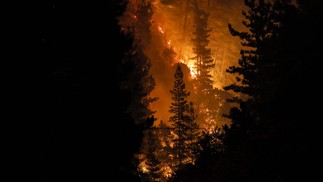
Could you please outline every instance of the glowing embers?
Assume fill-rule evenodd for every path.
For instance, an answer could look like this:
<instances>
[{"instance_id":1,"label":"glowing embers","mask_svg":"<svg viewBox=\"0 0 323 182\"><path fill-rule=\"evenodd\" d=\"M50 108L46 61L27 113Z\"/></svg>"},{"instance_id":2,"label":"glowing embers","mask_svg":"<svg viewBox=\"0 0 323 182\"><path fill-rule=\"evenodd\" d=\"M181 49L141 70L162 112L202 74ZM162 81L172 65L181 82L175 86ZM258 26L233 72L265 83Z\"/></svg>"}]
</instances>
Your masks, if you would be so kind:
<instances>
[{"instance_id":1,"label":"glowing embers","mask_svg":"<svg viewBox=\"0 0 323 182\"><path fill-rule=\"evenodd\" d=\"M166 165L162 167L161 166L161 170L163 175L166 179L172 177L174 173L174 172L170 166Z\"/></svg>"},{"instance_id":2,"label":"glowing embers","mask_svg":"<svg viewBox=\"0 0 323 182\"><path fill-rule=\"evenodd\" d=\"M146 159L142 161L141 162L138 166L138 168L141 172L145 173L149 173L148 165L146 163ZM142 156L143 158L143 155Z\"/></svg>"},{"instance_id":3,"label":"glowing embers","mask_svg":"<svg viewBox=\"0 0 323 182\"><path fill-rule=\"evenodd\" d=\"M171 40L168 40L167 43L168 46L171 46Z\"/></svg>"},{"instance_id":4,"label":"glowing embers","mask_svg":"<svg viewBox=\"0 0 323 182\"><path fill-rule=\"evenodd\" d=\"M165 34L165 32L161 26L158 26L159 33L160 32L163 34Z\"/></svg>"}]
</instances>

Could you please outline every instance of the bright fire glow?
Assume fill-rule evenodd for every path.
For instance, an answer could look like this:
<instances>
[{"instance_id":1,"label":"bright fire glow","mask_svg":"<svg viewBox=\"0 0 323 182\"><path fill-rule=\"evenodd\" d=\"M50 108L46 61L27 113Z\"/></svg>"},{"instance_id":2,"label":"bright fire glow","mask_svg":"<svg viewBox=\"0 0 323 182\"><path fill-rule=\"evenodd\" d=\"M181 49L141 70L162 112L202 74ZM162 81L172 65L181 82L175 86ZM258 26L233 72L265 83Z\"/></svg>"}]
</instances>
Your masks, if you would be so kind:
<instances>
[{"instance_id":1,"label":"bright fire glow","mask_svg":"<svg viewBox=\"0 0 323 182\"><path fill-rule=\"evenodd\" d=\"M148 167L146 163L146 160L144 160L139 164L138 168L139 166L140 171L142 171L144 173L148 173L149 171Z\"/></svg>"},{"instance_id":2,"label":"bright fire glow","mask_svg":"<svg viewBox=\"0 0 323 182\"><path fill-rule=\"evenodd\" d=\"M169 166L163 166L161 170L163 171L163 176L167 178L173 177L172 176L174 172Z\"/></svg>"},{"instance_id":3,"label":"bright fire glow","mask_svg":"<svg viewBox=\"0 0 323 182\"><path fill-rule=\"evenodd\" d=\"M195 68L194 67L194 63L190 62L187 63L187 64L190 70L190 75L191 73L192 78L196 78L197 73Z\"/></svg>"},{"instance_id":4,"label":"bright fire glow","mask_svg":"<svg viewBox=\"0 0 323 182\"><path fill-rule=\"evenodd\" d=\"M120 19L120 23L124 32L130 24L130 26L135 23L141 21L136 15L137 6L143 2L148 2L152 3L154 11L150 20L151 24L150 29L152 37L148 47L145 52L152 62L152 67L151 71L156 82L156 87L151 96L161 98L151 106L152 110L157 111L155 115L158 120L168 121L169 117L168 108L171 101L168 90L171 88L171 80L173 75L167 76L160 68L171 70L175 62L180 62L186 65L189 69L190 77L195 80L197 74L194 57L192 39L194 36L194 15L192 11L186 11L184 5L186 1L181 0L176 3L169 1L170 5L164 1L156 0L140 1L142 0L130 0L124 15ZM232 25L238 29L242 29L239 26L242 19L241 14L241 9L243 6L243 1L230 1L230 3L224 3L220 0L209 1L205 0L198 0L199 6L203 9L207 9L209 14L208 27L212 30L209 37L210 41L207 47L211 49L212 57L215 61L215 68L209 73L213 76L214 86L220 89L224 86L228 85L231 81L235 81L235 77L225 73L225 69L234 64L240 58L240 40L232 36L228 30L227 23L232 23ZM165 48L172 48L176 54L175 60L168 61L162 60L162 54ZM197 88L194 85L191 89Z\"/></svg>"},{"instance_id":5,"label":"bright fire glow","mask_svg":"<svg viewBox=\"0 0 323 182\"><path fill-rule=\"evenodd\" d=\"M197 71L196 70L194 66L194 60L191 60L187 58L190 56L184 55L179 56L184 58L183 59L179 59L179 62L187 65L190 71L190 74L192 78L196 78ZM165 35L165 31L162 27L158 25L158 31L164 35ZM167 43L167 44L170 48L172 41L173 40L168 40ZM186 52L190 52L192 51L188 51ZM192 54L193 53L189 54L192 55ZM166 39L165 36L164 38Z\"/></svg>"},{"instance_id":6,"label":"bright fire glow","mask_svg":"<svg viewBox=\"0 0 323 182\"><path fill-rule=\"evenodd\" d=\"M171 40L167 41L168 46L172 45L171 44Z\"/></svg>"},{"instance_id":7,"label":"bright fire glow","mask_svg":"<svg viewBox=\"0 0 323 182\"><path fill-rule=\"evenodd\" d=\"M165 33L162 27L160 26L158 26L158 30L163 34Z\"/></svg>"},{"instance_id":8,"label":"bright fire glow","mask_svg":"<svg viewBox=\"0 0 323 182\"><path fill-rule=\"evenodd\" d=\"M173 80L173 75L167 73L175 70L173 67L175 62L179 62L188 66L191 79L196 79L197 74L194 57L192 40L194 28L194 17L192 12L185 10L184 1L180 0L172 5L167 5L159 0L149 0L146 2L152 2L154 9L153 17L150 19L151 25L149 28L151 32L151 41L145 50L145 54L150 58L152 65L151 72L156 82L156 87L151 94L151 96L161 98L151 105L152 110L157 111L154 117L167 122L170 116L169 112L169 106L171 102L169 90L172 86L171 78ZM237 61L240 56L239 51L240 40L232 37L227 28L227 23L232 23L236 28L241 21L240 17L243 1L233 1L229 3L222 3L222 0L206 1L208 0L198 0L200 7L208 10L210 14L208 27L212 29L210 33L210 43L208 46L211 50L216 65L214 70L210 73L213 77L215 87L220 88L230 83L235 78L225 73L225 69ZM139 0L130 0L125 13L120 19L120 23L123 31L129 30L125 27L131 26L141 21L141 17L135 15L136 13L137 5L145 1ZM165 162L161 164L160 174L167 179L173 176L175 172L171 164ZM138 158L140 163L137 167L142 172L148 174L152 172L147 164L147 157L142 154ZM172 48L176 54L175 60L165 61L162 54L165 48ZM204 119L208 122L203 125L199 123L201 127L206 127L208 133L215 133L215 128L213 125L209 126L207 125L215 122L214 118L208 117ZM181 162L186 163L194 163L194 158ZM208 108L201 106L200 111L205 112ZM168 141L168 143L172 149L175 143ZM194 84L189 92L197 88ZM166 146L166 142L162 142L162 146ZM236 12L234 9L240 9ZM173 156L168 157L173 158Z\"/></svg>"}]
</instances>

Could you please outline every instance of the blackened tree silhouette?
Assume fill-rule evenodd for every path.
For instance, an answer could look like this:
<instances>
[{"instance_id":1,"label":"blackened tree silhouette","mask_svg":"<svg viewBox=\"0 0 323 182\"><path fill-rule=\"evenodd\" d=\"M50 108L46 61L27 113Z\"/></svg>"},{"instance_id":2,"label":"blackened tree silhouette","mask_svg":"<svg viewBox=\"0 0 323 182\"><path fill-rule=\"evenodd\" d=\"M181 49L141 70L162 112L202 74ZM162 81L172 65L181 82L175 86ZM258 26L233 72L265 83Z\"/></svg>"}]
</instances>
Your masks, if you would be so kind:
<instances>
[{"instance_id":1,"label":"blackened tree silhouette","mask_svg":"<svg viewBox=\"0 0 323 182\"><path fill-rule=\"evenodd\" d=\"M195 158L194 158L192 150L192 146L194 145L197 140L198 132L197 133L198 125L194 121L195 117L194 116L193 104L189 104L187 101L187 97L191 94L185 89L185 84L183 81L183 73L181 69L180 64L178 64L174 76L174 85L172 90L170 90L172 97L172 101L169 112L173 114L169 119L173 133L172 138L174 152L170 155L173 155L175 169L182 166L183 164L190 163L194 162Z\"/></svg>"},{"instance_id":2,"label":"blackened tree silhouette","mask_svg":"<svg viewBox=\"0 0 323 182\"><path fill-rule=\"evenodd\" d=\"M131 101L127 110L131 115L137 124L141 124L145 122L147 118L151 117L155 112L150 109L149 107L151 103L158 99L155 97L150 97L150 93L152 92L155 87L155 82L153 77L149 72L151 65L150 60L147 58L139 44L135 42L132 49L126 54L124 61L125 65L126 64L133 69L129 74L126 80L120 85L125 89L129 90L131 94Z\"/></svg>"}]
</instances>

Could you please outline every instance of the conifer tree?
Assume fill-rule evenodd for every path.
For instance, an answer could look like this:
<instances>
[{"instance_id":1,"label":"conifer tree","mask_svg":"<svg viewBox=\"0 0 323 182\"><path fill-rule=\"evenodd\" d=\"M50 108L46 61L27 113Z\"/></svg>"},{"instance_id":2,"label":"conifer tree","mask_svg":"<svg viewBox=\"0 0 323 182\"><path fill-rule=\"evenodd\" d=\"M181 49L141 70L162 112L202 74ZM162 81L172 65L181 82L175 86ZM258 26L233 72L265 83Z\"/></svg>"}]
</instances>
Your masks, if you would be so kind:
<instances>
[{"instance_id":1,"label":"conifer tree","mask_svg":"<svg viewBox=\"0 0 323 182\"><path fill-rule=\"evenodd\" d=\"M204 10L198 7L197 1L193 2L195 16L194 20L194 24L195 28L193 33L194 37L192 38L193 46L193 51L196 56L192 58L195 60L196 72L197 72L196 77L195 83L196 91L196 101L197 121L199 124L203 124L209 129L215 128L217 114L219 110L221 99L220 100L219 90L213 87L213 82L211 72L215 65L214 60L211 55L212 54L211 49L207 47L209 43L209 32L211 31L208 27L208 20L209 14Z\"/></svg>"},{"instance_id":2,"label":"conifer tree","mask_svg":"<svg viewBox=\"0 0 323 182\"><path fill-rule=\"evenodd\" d=\"M137 33L136 34L137 37L136 38L141 40L143 45L145 46L149 44L150 43L151 35L150 26L151 28L151 18L154 12L153 5L150 1L145 0L142 0L138 1L136 10L135 15L136 13L136 19L135 28Z\"/></svg>"},{"instance_id":3,"label":"conifer tree","mask_svg":"<svg viewBox=\"0 0 323 182\"><path fill-rule=\"evenodd\" d=\"M193 106L187 102L187 98L190 94L185 88L185 84L183 81L183 73L179 64L178 63L174 77L174 85L172 90L170 90L172 97L172 101L169 112L173 115L169 119L173 133L172 140L173 144L173 148L174 164L175 168L181 167L184 163L191 163L193 159L191 155L192 151L191 150L191 146L197 138L197 133L192 131L197 129L198 125L194 121L195 117L194 116Z\"/></svg>"},{"instance_id":4,"label":"conifer tree","mask_svg":"<svg viewBox=\"0 0 323 182\"><path fill-rule=\"evenodd\" d=\"M131 96L131 100L128 107L127 112L130 113L136 124L142 124L150 117L156 112L152 111L149 107L151 103L158 99L155 97L151 97L150 94L155 87L155 82L153 77L149 71L151 66L150 60L145 55L139 43L134 43L132 48L125 57L125 64L132 69L128 76L122 85L123 88L129 90Z\"/></svg>"},{"instance_id":5,"label":"conifer tree","mask_svg":"<svg viewBox=\"0 0 323 182\"><path fill-rule=\"evenodd\" d=\"M229 90L249 96L249 99L255 99L259 98L259 94L264 94L268 88L261 88L261 86L267 83L268 79L264 81L264 75L266 75L268 70L274 69L275 64L273 64L275 60L266 60L265 52L268 51L268 46L276 35L277 28L279 24L274 18L277 11L273 11L273 7L271 3L264 0L246 0L245 3L249 10L241 12L245 18L242 23L249 30L240 32L234 29L231 24L228 25L231 35L237 36L241 39L241 43L244 48L240 51L241 59L239 59L238 66L232 66L226 71L232 74L237 74L236 78L237 82L226 87L224 89Z\"/></svg>"},{"instance_id":6,"label":"conifer tree","mask_svg":"<svg viewBox=\"0 0 323 182\"><path fill-rule=\"evenodd\" d=\"M249 154L253 156L248 159L252 163L249 173L253 173L252 177L257 178L260 176L266 176L269 180L271 176L263 171L268 171L269 166L273 165L271 160L263 162L265 165L258 163L258 159L264 156L276 158L285 155L283 152L276 156L271 151L272 148L265 144L263 146L258 144L263 142L264 138L273 143L278 144L277 138L284 138L278 135L274 135L275 131L277 125L283 126L282 122L275 114L277 105L275 96L277 88L282 86L278 83L285 79L281 71L283 67L287 68L286 60L280 58L289 53L282 50L286 48L281 47L286 37L282 32L284 14L286 10L283 6L284 1L245 0L245 4L248 9L242 13L245 18L242 23L247 29L247 31L237 31L229 24L229 30L232 35L240 38L243 49L240 51L241 57L238 62L238 65L229 67L228 72L236 75L236 83L230 85L224 88L235 92L242 97L233 100L239 105L231 109L229 116L232 122L230 128L226 127L226 134L224 142L227 150L227 159L234 159L241 160L241 163L234 163L230 161L231 165L237 170L232 173L238 174L243 167L244 155ZM282 146L276 145L277 149Z\"/></svg>"},{"instance_id":7,"label":"conifer tree","mask_svg":"<svg viewBox=\"0 0 323 182\"><path fill-rule=\"evenodd\" d=\"M248 7L248 11L243 11L242 13L245 18L242 23L246 27L248 31L237 31L229 24L229 30L232 35L240 38L243 49L240 51L241 57L238 62L238 65L229 67L226 71L237 76L236 79L237 82L225 87L226 90L231 90L241 95L241 97L233 100L240 104L240 109L236 108L234 113L236 113L240 110L242 113L241 104L244 108L244 112L252 112L250 113L245 113L242 115L253 115L248 121L249 125L256 121L267 117L268 110L267 106L272 102L281 84L284 74L291 68L287 68L292 64L290 58L284 57L287 54L293 54L286 47L290 48L295 46L287 46L286 38L289 37L288 33L284 32L286 24L286 12L291 13L292 9L292 6L283 1L275 1L271 2L263 0L246 0L244 4ZM244 122L248 122L231 115L233 124Z\"/></svg>"}]
</instances>

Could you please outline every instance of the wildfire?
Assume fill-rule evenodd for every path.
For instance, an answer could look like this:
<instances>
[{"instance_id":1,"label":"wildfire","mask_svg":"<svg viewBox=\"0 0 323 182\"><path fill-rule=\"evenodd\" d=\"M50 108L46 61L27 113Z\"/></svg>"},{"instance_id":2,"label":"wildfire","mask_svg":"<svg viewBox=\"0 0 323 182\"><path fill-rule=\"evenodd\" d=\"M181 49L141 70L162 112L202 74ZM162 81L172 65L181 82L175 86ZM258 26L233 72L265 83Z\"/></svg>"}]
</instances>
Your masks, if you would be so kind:
<instances>
[{"instance_id":1,"label":"wildfire","mask_svg":"<svg viewBox=\"0 0 323 182\"><path fill-rule=\"evenodd\" d=\"M177 62L185 65L185 81L189 81L188 91L196 93L197 87L195 83L198 74L196 66L196 56L193 47L195 46L194 41L192 41L194 29L193 23L194 19L192 12L182 12L184 6L180 3L169 6L162 3L162 1L156 0L141 1L137 0L131 0L127 7L127 11L121 19L122 31L126 31L128 26L137 25L135 33L149 33L149 44L144 46L144 53L151 62L152 67L150 71L156 82L156 87L151 94L151 96L161 98L150 106L151 110L156 111L155 117L159 119L154 124L155 127L159 121L165 121L167 126L170 117L169 108L171 101L169 90L172 86L171 81L173 75L166 72L173 72L174 64ZM159 141L163 149L157 148L155 151L147 153L147 146L144 146L140 154L136 154L138 161L137 170L143 177L150 176L156 178L156 172L161 181L167 180L175 175L177 169L175 161L177 160L179 155L168 153L169 147L173 150L176 144L173 141L174 137L170 137ZM235 50L236 47L226 45L234 41L229 38L225 37L229 32L226 25L225 28L226 35L221 29L220 25L227 24L222 22L223 18L210 9L210 27L215 27L216 33L210 32L212 40L208 46L212 51L213 55L218 62L217 68L210 73L214 78L219 88L224 84L219 82L227 77L223 76L225 74L226 62L230 62L230 60L226 60L228 56L233 54L231 50ZM201 104L195 112L200 111L208 114L199 121L199 127L204 128L207 133L211 135L217 132L214 123L219 120L217 116L213 117L209 115L209 108ZM191 157L181 160L181 164L194 164L196 159L192 152ZM195 96L193 93L190 99L194 102ZM148 6L148 2L153 4L152 9ZM152 18L145 15L150 15L151 11L153 11ZM145 34L141 35L137 37L145 37ZM173 130L169 132L174 136ZM161 163L156 164L155 159ZM141 9L140 13L135 11ZM236 55L240 56L238 50ZM143 142L144 145L151 144ZM145 8L140 9L139 5ZM145 138L146 141L151 138ZM153 154L155 158L151 158Z\"/></svg>"},{"instance_id":2,"label":"wildfire","mask_svg":"<svg viewBox=\"0 0 323 182\"><path fill-rule=\"evenodd\" d=\"M196 70L193 65L189 64L188 63L189 70L190 68L190 73L192 77L192 78L196 78L197 74Z\"/></svg>"},{"instance_id":3,"label":"wildfire","mask_svg":"<svg viewBox=\"0 0 323 182\"><path fill-rule=\"evenodd\" d=\"M167 41L168 46L172 45L171 44L171 40Z\"/></svg>"},{"instance_id":4,"label":"wildfire","mask_svg":"<svg viewBox=\"0 0 323 182\"><path fill-rule=\"evenodd\" d=\"M163 171L163 176L167 178L173 177L172 176L174 172L169 166L164 166L164 168L163 166L161 170Z\"/></svg>"},{"instance_id":5,"label":"wildfire","mask_svg":"<svg viewBox=\"0 0 323 182\"><path fill-rule=\"evenodd\" d=\"M148 173L149 171L148 167L146 163L146 160L145 160L141 162L138 167L140 171L142 171L144 173Z\"/></svg>"},{"instance_id":6,"label":"wildfire","mask_svg":"<svg viewBox=\"0 0 323 182\"><path fill-rule=\"evenodd\" d=\"M197 75L196 69L195 69L194 65L194 61L190 61L187 59L183 60L185 59L180 59L179 62L187 65L190 71L190 74L193 79L195 79Z\"/></svg>"},{"instance_id":7,"label":"wildfire","mask_svg":"<svg viewBox=\"0 0 323 182\"><path fill-rule=\"evenodd\" d=\"M162 27L160 26L158 26L159 33L160 31L163 35L165 33Z\"/></svg>"},{"instance_id":8,"label":"wildfire","mask_svg":"<svg viewBox=\"0 0 323 182\"><path fill-rule=\"evenodd\" d=\"M184 64L187 65L190 71L190 74L193 79L196 78L197 73L195 68L194 65L194 61L187 58L190 56L185 55L181 55L183 56L179 56L184 58L180 59L179 58L179 62ZM165 31L159 24L158 26L158 31L163 35L165 35ZM172 43L172 40L169 39L166 43L168 44L166 45L170 47ZM165 37L164 37L165 39L167 38Z\"/></svg>"}]
</instances>

